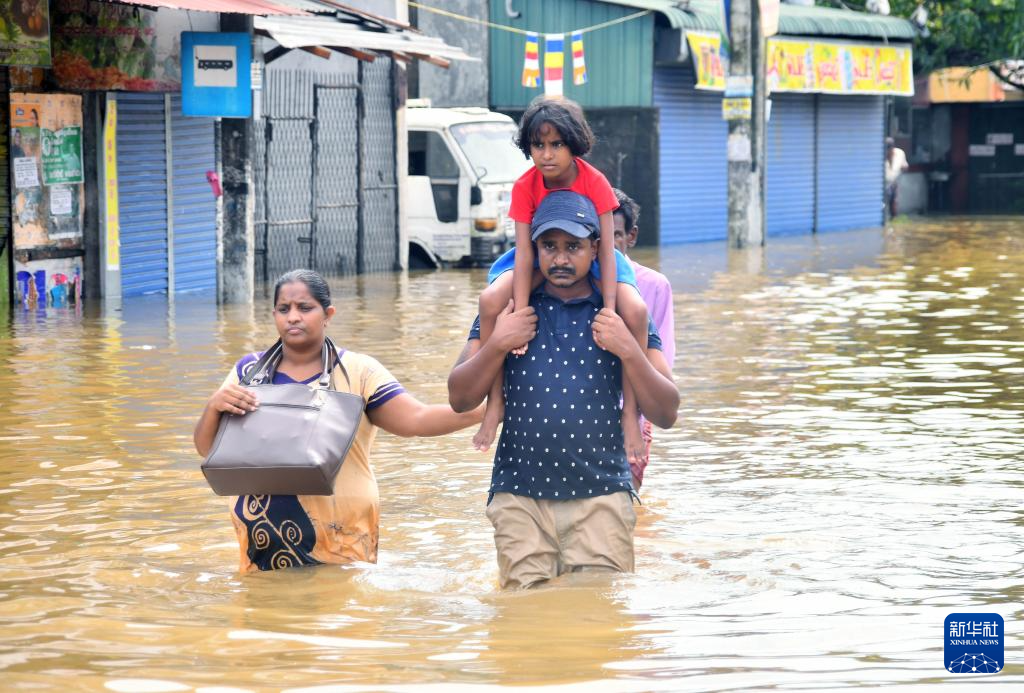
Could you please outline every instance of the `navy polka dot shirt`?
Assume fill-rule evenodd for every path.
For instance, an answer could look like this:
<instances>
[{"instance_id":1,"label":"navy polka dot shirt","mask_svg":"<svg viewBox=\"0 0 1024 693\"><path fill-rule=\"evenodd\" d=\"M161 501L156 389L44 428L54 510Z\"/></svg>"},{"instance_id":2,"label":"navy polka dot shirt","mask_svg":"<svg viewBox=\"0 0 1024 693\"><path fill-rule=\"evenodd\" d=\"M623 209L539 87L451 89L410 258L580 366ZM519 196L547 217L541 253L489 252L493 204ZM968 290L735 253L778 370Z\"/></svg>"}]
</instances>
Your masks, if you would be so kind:
<instances>
[{"instance_id":1,"label":"navy polka dot shirt","mask_svg":"<svg viewBox=\"0 0 1024 693\"><path fill-rule=\"evenodd\" d=\"M624 450L621 423L621 365L616 357L594 344L591 323L603 304L599 293L565 302L546 293L542 288L533 293L530 303L538 314L537 334L524 356L507 355L504 373L505 416L495 455L490 494L504 492L551 500L568 500L592 497L631 489L631 477Z\"/></svg>"}]
</instances>

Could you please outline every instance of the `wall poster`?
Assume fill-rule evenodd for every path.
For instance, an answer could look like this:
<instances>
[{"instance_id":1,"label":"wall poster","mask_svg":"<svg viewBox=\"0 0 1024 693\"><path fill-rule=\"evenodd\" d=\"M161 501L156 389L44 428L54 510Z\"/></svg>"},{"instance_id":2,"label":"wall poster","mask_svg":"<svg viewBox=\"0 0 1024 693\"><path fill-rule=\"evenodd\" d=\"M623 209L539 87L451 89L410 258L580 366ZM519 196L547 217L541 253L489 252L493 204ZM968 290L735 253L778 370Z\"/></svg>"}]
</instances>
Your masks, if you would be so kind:
<instances>
[{"instance_id":1,"label":"wall poster","mask_svg":"<svg viewBox=\"0 0 1024 693\"><path fill-rule=\"evenodd\" d=\"M81 295L83 240L83 213L84 197L81 132L82 124L82 101L79 95L11 92L10 97L10 147L12 219L16 298L25 306L60 306L77 302Z\"/></svg>"}]
</instances>

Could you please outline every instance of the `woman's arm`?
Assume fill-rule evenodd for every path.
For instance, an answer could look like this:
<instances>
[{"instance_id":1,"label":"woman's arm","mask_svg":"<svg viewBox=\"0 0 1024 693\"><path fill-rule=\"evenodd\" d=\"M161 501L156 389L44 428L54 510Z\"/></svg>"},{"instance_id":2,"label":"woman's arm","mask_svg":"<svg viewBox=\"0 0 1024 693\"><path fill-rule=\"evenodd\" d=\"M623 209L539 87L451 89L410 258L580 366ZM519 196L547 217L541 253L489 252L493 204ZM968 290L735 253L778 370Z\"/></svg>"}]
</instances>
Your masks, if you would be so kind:
<instances>
[{"instance_id":1,"label":"woman's arm","mask_svg":"<svg viewBox=\"0 0 1024 693\"><path fill-rule=\"evenodd\" d=\"M238 415L244 415L249 411L253 411L258 407L259 403L253 392L237 384L226 384L213 393L209 399L194 430L194 444L198 453L205 458L215 438L219 425L221 414L225 412Z\"/></svg>"},{"instance_id":2,"label":"woman's arm","mask_svg":"<svg viewBox=\"0 0 1024 693\"><path fill-rule=\"evenodd\" d=\"M464 413L457 413L448 405L429 405L421 402L408 393L404 392L391 398L384 404L369 411L367 415L372 424L390 433L403 437L419 437L444 435L480 423L483 417L484 407L480 406Z\"/></svg>"}]
</instances>

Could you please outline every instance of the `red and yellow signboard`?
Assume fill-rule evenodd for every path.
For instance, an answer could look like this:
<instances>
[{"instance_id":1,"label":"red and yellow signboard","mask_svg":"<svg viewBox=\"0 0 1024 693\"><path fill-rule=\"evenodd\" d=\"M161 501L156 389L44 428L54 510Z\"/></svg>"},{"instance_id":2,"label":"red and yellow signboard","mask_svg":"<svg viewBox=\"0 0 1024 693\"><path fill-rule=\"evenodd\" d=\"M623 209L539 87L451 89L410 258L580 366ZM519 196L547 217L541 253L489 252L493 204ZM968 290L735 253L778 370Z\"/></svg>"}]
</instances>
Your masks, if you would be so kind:
<instances>
[{"instance_id":1,"label":"red and yellow signboard","mask_svg":"<svg viewBox=\"0 0 1024 693\"><path fill-rule=\"evenodd\" d=\"M913 95L912 50L910 46L810 40L776 37L767 39L766 75L769 92L810 92L840 94ZM721 38L719 34L708 32L688 32L687 37L694 59L698 89L725 90L725 62L721 55Z\"/></svg>"},{"instance_id":2,"label":"red and yellow signboard","mask_svg":"<svg viewBox=\"0 0 1024 693\"><path fill-rule=\"evenodd\" d=\"M814 90L815 81L812 44L808 41L780 40L768 41L766 68L767 82L769 91L786 91L805 92Z\"/></svg>"},{"instance_id":3,"label":"red and yellow signboard","mask_svg":"<svg viewBox=\"0 0 1024 693\"><path fill-rule=\"evenodd\" d=\"M695 67L697 78L695 88L700 89L721 91L725 89L726 66L722 51L720 34L713 32L701 32L693 31L687 33L687 39Z\"/></svg>"}]
</instances>

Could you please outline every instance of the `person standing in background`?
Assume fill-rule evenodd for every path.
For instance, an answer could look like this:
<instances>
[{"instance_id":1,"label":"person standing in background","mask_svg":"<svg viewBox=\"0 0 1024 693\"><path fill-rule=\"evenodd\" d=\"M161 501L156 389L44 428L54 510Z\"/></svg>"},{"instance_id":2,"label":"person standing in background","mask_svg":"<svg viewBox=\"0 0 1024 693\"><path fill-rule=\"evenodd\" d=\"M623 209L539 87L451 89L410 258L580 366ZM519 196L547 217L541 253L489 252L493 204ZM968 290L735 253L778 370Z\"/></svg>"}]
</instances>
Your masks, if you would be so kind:
<instances>
[{"instance_id":1,"label":"person standing in background","mask_svg":"<svg viewBox=\"0 0 1024 693\"><path fill-rule=\"evenodd\" d=\"M632 265L636 276L637 287L661 338L662 352L669 368L673 368L675 352L674 313L672 288L668 279L661 273L638 263L628 257L628 250L636 245L639 232L638 221L641 207L621 189L613 188L619 207L613 212L614 232L614 242L617 250L627 257ZM638 461L630 463L633 483L636 490L641 487L645 470L649 460L652 437L652 424L641 418L641 430L644 442L644 454Z\"/></svg>"},{"instance_id":2,"label":"person standing in background","mask_svg":"<svg viewBox=\"0 0 1024 693\"><path fill-rule=\"evenodd\" d=\"M895 146L893 137L885 138L886 151L884 168L885 186L885 204L889 220L897 215L897 184L900 176L909 166L905 152L900 148Z\"/></svg>"}]
</instances>

